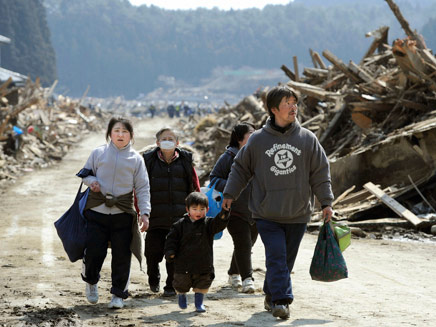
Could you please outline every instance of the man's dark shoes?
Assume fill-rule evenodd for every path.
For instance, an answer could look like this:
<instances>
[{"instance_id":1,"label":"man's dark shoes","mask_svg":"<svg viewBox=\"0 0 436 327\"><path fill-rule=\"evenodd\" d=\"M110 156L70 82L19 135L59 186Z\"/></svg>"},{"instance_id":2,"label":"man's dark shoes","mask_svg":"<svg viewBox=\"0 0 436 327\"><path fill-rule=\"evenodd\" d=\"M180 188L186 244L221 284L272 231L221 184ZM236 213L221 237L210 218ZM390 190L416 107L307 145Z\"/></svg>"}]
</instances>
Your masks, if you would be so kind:
<instances>
[{"instance_id":1,"label":"man's dark shoes","mask_svg":"<svg viewBox=\"0 0 436 327\"><path fill-rule=\"evenodd\" d=\"M160 285L148 285L150 286L150 290L155 293L158 293L160 289L159 286Z\"/></svg>"},{"instance_id":2,"label":"man's dark shoes","mask_svg":"<svg viewBox=\"0 0 436 327\"><path fill-rule=\"evenodd\" d=\"M272 307L272 314L274 317L278 317L282 319L287 319L290 317L289 304L273 304Z\"/></svg>"},{"instance_id":3,"label":"man's dark shoes","mask_svg":"<svg viewBox=\"0 0 436 327\"><path fill-rule=\"evenodd\" d=\"M176 293L174 289L172 288L164 288L163 297L172 297L176 295Z\"/></svg>"}]
</instances>

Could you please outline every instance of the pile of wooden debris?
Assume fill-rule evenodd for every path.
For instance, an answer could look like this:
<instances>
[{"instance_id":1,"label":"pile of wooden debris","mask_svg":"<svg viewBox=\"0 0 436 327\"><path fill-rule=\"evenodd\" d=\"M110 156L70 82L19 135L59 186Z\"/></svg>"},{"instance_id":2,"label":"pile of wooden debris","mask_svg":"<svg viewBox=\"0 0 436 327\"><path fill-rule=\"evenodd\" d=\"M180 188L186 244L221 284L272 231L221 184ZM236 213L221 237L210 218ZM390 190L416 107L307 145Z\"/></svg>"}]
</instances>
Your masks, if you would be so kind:
<instances>
[{"instance_id":1,"label":"pile of wooden debris","mask_svg":"<svg viewBox=\"0 0 436 327\"><path fill-rule=\"evenodd\" d=\"M299 120L302 125L315 133L325 149L331 163L332 182L336 199L335 206L337 220L346 220L352 226L384 228L392 226L404 226L436 234L436 228L430 229L436 222L436 109L436 58L426 46L421 36L412 31L393 0L386 0L408 36L405 40L396 40L391 47L387 44L388 26L367 34L375 39L358 65L352 61L347 65L326 49L322 54L332 65L327 66L317 52L310 50L315 68L305 68L300 78L298 71L298 60L294 56L294 72L285 66L281 67L290 79L287 85L299 94ZM205 182L211 169L228 142L231 129L238 121L249 121L260 127L267 117L262 100L265 95L265 89L259 99L251 95L236 106L223 108L215 117L204 119L199 122L186 123L182 126L189 136L194 131L194 146L202 155L200 173L201 180ZM355 229L356 233L363 235L363 231Z\"/></svg>"},{"instance_id":2,"label":"pile of wooden debris","mask_svg":"<svg viewBox=\"0 0 436 327\"><path fill-rule=\"evenodd\" d=\"M181 120L180 128L184 133L184 139L190 140L194 139L192 143L194 148L198 153L201 159L198 162L196 169L202 185L208 180L210 172L221 154L225 151L225 147L228 145L232 129L237 123L242 121L251 123L259 129L268 116L263 107L263 103L253 95L243 99L240 103L233 107L228 106L221 108L217 114L211 115L204 117L191 116L189 121Z\"/></svg>"},{"instance_id":3,"label":"pile of wooden debris","mask_svg":"<svg viewBox=\"0 0 436 327\"><path fill-rule=\"evenodd\" d=\"M301 115L302 125L313 131L318 137L331 161L333 185L336 197L335 207L338 219L345 219L355 226L396 225L401 221L387 219L367 222L350 222L380 218L402 217L402 223L423 230L430 231L430 226L435 224L436 204L435 182L436 162L436 58L426 46L422 36L411 30L408 23L392 0L386 0L407 35L406 39L395 40L392 46L387 45L389 27L384 26L368 34L375 39L358 65L351 60L347 65L326 49L322 54L331 64L328 68L317 52L310 51L315 68L304 68L303 77L298 76L297 60L294 56L295 72L290 71L285 65L281 67L290 78L288 86L299 92L302 98ZM412 211L422 216L417 217ZM426 214L432 218L426 219ZM378 184L382 189L373 185Z\"/></svg>"},{"instance_id":4,"label":"pile of wooden debris","mask_svg":"<svg viewBox=\"0 0 436 327\"><path fill-rule=\"evenodd\" d=\"M50 88L41 87L38 78L34 83L29 79L23 87L11 86L11 78L0 86L0 187L14 180L25 171L29 171L36 167L45 167L54 162L61 160L71 146L82 138L84 134L90 131L101 129L101 118L104 113L99 111L91 111L80 104L81 100L73 100L67 97L60 96L55 100L52 95L56 83Z\"/></svg>"},{"instance_id":5,"label":"pile of wooden debris","mask_svg":"<svg viewBox=\"0 0 436 327\"><path fill-rule=\"evenodd\" d=\"M300 110L302 125L315 132L330 158L345 156L374 141L383 139L398 129L413 123L434 117L436 104L436 59L428 49L420 49L415 41L408 38L404 40L396 40L393 47L382 47L380 53L369 55L387 36L388 27L384 27L373 34L379 35L359 65L351 61L347 65L327 50L322 53L333 65L327 68L317 53L312 51L313 58L317 58L322 68L305 68L303 74L307 77L303 79L294 74L288 85L302 94L303 101Z\"/></svg>"}]
</instances>

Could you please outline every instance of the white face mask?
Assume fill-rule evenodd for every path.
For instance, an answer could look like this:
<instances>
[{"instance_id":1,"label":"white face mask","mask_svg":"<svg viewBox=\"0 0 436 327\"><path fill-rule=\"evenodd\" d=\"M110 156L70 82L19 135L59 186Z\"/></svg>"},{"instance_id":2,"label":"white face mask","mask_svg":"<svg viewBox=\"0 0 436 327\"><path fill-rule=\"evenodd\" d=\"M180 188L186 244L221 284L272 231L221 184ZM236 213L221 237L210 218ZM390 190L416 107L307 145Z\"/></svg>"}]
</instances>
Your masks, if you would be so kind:
<instances>
[{"instance_id":1,"label":"white face mask","mask_svg":"<svg viewBox=\"0 0 436 327\"><path fill-rule=\"evenodd\" d=\"M176 147L176 143L172 141L160 141L160 148L164 150L170 150L175 148Z\"/></svg>"}]
</instances>

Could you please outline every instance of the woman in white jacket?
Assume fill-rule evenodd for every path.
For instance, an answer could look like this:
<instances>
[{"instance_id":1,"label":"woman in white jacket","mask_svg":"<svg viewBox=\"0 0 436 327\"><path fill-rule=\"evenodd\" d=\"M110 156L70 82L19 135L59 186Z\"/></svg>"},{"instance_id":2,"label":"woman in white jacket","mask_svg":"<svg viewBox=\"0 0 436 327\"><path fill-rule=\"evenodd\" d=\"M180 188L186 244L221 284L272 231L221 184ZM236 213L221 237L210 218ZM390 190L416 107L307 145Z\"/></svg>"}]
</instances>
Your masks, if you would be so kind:
<instances>
[{"instance_id":1,"label":"woman in white jacket","mask_svg":"<svg viewBox=\"0 0 436 327\"><path fill-rule=\"evenodd\" d=\"M131 258L132 250L139 261L142 249L136 248L139 233L137 219L137 214L133 206L133 191L136 195L140 214L139 223L142 231L146 231L149 223L148 219L150 211L150 197L149 180L142 157L132 148L133 128L130 121L120 117L110 119L105 137L108 143L93 150L84 167L90 174L82 180L90 189L84 212L87 222L87 239L82 272L82 278L86 283L86 295L89 302L93 304L98 303L98 291L97 286L100 276L100 271L107 253L108 242L110 242L112 258L111 266L112 270L112 285L111 290L112 298L108 308L122 308L124 304L123 300L128 297Z\"/></svg>"}]
</instances>

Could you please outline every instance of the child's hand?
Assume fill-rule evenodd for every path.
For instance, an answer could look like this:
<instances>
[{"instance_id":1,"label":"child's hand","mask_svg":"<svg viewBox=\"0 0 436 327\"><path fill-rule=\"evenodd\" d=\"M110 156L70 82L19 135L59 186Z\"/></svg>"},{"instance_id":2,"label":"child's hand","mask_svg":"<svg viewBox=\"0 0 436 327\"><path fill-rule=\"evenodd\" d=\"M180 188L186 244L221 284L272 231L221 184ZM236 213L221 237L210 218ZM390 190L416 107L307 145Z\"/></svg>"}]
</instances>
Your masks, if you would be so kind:
<instances>
[{"instance_id":1,"label":"child's hand","mask_svg":"<svg viewBox=\"0 0 436 327\"><path fill-rule=\"evenodd\" d=\"M175 255L176 254L165 254L165 258L168 263L170 263L174 261Z\"/></svg>"},{"instance_id":2,"label":"child's hand","mask_svg":"<svg viewBox=\"0 0 436 327\"><path fill-rule=\"evenodd\" d=\"M215 218L219 218L223 220L227 220L229 218L230 212L230 211L226 209L222 209L217 215Z\"/></svg>"}]
</instances>

